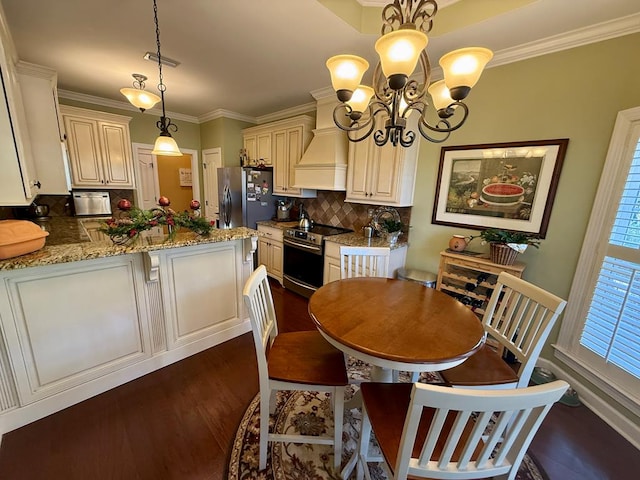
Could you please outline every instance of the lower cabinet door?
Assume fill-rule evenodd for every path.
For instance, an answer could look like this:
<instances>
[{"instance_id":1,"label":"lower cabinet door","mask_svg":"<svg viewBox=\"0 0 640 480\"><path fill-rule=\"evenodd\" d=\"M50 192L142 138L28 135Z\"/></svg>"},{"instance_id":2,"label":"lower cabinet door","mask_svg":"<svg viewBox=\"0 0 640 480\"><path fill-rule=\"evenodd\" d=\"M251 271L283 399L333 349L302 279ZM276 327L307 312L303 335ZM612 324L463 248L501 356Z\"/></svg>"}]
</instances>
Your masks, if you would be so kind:
<instances>
[{"instance_id":1,"label":"lower cabinet door","mask_svg":"<svg viewBox=\"0 0 640 480\"><path fill-rule=\"evenodd\" d=\"M144 304L143 281L139 258L133 255L55 266L45 269L28 269L7 279L8 299L11 306L17 342L7 342L14 358L24 358L24 365L15 365L18 388L23 404L35 401L97 378L150 356L148 322L145 311L138 306Z\"/></svg>"},{"instance_id":2,"label":"lower cabinet door","mask_svg":"<svg viewBox=\"0 0 640 480\"><path fill-rule=\"evenodd\" d=\"M219 247L197 246L168 250L164 261L166 266L162 280L165 286L164 307L167 329L167 348L171 349L199 340L218 332L235 327L241 323L242 313L237 306L243 305L242 294L243 283L238 274L241 270L241 253L237 242L232 243L221 243Z\"/></svg>"}]
</instances>

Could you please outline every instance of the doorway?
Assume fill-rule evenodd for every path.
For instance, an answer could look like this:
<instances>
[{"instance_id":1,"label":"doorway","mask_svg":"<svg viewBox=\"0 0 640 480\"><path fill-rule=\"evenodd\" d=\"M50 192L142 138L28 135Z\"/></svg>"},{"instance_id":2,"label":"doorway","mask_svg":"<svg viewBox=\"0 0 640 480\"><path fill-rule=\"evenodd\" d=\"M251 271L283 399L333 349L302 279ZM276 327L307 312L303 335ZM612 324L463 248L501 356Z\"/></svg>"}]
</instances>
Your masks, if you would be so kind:
<instances>
[{"instance_id":1,"label":"doorway","mask_svg":"<svg viewBox=\"0 0 640 480\"><path fill-rule=\"evenodd\" d=\"M133 143L133 152L135 161L136 175L138 182L136 190L136 202L139 208L146 209L157 207L159 196L167 196L171 202L171 208L176 211L189 210L189 205L192 199L200 201L198 154L197 150L182 149L183 157L156 156L152 154L153 145Z\"/></svg>"}]
</instances>

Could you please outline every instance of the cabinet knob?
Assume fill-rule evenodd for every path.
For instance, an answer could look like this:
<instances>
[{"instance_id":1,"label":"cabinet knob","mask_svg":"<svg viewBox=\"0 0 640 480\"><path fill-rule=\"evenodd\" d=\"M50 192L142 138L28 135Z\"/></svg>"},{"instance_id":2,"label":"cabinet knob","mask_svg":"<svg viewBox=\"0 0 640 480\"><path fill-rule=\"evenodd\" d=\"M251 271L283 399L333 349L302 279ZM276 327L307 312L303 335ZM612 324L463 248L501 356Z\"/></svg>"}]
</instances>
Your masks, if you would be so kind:
<instances>
[{"instance_id":1,"label":"cabinet knob","mask_svg":"<svg viewBox=\"0 0 640 480\"><path fill-rule=\"evenodd\" d=\"M41 189L41 182L39 181L34 181L33 184L33 186L38 187L36 188Z\"/></svg>"}]
</instances>

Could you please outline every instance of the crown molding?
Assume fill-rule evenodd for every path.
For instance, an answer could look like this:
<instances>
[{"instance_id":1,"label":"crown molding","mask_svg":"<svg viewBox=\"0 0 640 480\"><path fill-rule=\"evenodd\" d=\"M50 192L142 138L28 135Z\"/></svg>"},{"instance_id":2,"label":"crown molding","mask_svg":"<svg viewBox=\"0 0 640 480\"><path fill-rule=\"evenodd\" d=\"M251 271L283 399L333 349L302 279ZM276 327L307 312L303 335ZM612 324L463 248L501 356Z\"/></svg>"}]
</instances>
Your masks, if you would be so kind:
<instances>
[{"instance_id":1,"label":"crown molding","mask_svg":"<svg viewBox=\"0 0 640 480\"><path fill-rule=\"evenodd\" d=\"M316 109L316 102L310 102L305 104L283 110L269 114L263 116L257 117L257 123L260 124L267 123L296 116L315 111Z\"/></svg>"},{"instance_id":2,"label":"crown molding","mask_svg":"<svg viewBox=\"0 0 640 480\"><path fill-rule=\"evenodd\" d=\"M208 121L214 120L218 118L228 118L255 124L258 123L257 118L237 113L229 110L221 109L217 109L207 113L198 117L198 123L204 123Z\"/></svg>"},{"instance_id":3,"label":"crown molding","mask_svg":"<svg viewBox=\"0 0 640 480\"><path fill-rule=\"evenodd\" d=\"M58 92L58 97L90 104L98 105L130 111L140 112L140 110L127 102L123 102L85 94L59 89ZM167 116L174 120L179 120L199 124L197 117L182 114L173 112L166 112ZM154 115L161 116L163 110L156 108L151 109L145 110L145 113L149 113Z\"/></svg>"},{"instance_id":4,"label":"crown molding","mask_svg":"<svg viewBox=\"0 0 640 480\"><path fill-rule=\"evenodd\" d=\"M496 53L487 68L503 65L565 50L640 32L640 12L629 16L560 34L542 40L521 45L500 51Z\"/></svg>"},{"instance_id":5,"label":"crown molding","mask_svg":"<svg viewBox=\"0 0 640 480\"><path fill-rule=\"evenodd\" d=\"M19 74L23 74L45 79L49 80L57 78L57 72L53 69L46 67L19 60L16 65L16 69Z\"/></svg>"}]
</instances>

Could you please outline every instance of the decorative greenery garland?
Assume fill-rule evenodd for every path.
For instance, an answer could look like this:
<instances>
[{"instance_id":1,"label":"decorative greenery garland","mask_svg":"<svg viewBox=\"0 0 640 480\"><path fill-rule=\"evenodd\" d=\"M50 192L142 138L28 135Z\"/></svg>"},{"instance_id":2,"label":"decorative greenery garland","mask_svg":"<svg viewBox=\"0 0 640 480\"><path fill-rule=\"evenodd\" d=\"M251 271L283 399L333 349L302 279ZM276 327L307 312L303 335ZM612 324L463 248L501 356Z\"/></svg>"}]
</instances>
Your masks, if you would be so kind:
<instances>
[{"instance_id":1,"label":"decorative greenery garland","mask_svg":"<svg viewBox=\"0 0 640 480\"><path fill-rule=\"evenodd\" d=\"M158 226L167 226L169 231L167 241L173 241L180 228L185 228L204 236L208 235L214 227L214 222L206 220L199 215L200 204L195 200L191 202L192 212L185 211L177 212L169 207L170 201L165 197L161 197L161 206L149 210L145 210L132 206L128 200L119 201L118 208L123 212L119 218L110 218L103 223L99 230L109 236L115 244L127 244L137 239L142 232Z\"/></svg>"}]
</instances>

